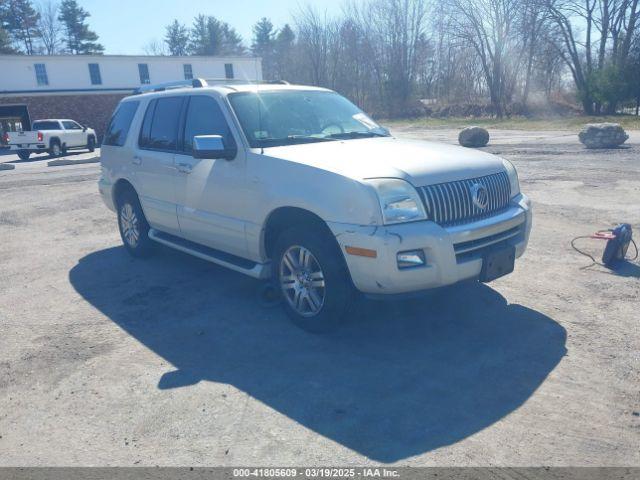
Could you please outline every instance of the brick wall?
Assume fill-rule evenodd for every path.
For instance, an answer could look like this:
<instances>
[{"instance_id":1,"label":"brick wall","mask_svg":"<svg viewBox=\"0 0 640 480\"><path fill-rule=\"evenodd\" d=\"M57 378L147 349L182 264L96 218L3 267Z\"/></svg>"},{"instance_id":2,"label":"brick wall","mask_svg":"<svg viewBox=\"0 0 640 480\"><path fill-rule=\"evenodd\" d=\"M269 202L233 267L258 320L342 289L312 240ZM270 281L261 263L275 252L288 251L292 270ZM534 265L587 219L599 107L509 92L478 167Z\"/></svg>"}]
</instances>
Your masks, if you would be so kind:
<instances>
[{"instance_id":1,"label":"brick wall","mask_svg":"<svg viewBox=\"0 0 640 480\"><path fill-rule=\"evenodd\" d=\"M123 94L88 94L84 95L47 95L12 97L0 96L0 104L26 104L32 121L44 118L67 118L72 119L95 130L98 137L98 141L101 142L110 118L119 101L127 95Z\"/></svg>"}]
</instances>

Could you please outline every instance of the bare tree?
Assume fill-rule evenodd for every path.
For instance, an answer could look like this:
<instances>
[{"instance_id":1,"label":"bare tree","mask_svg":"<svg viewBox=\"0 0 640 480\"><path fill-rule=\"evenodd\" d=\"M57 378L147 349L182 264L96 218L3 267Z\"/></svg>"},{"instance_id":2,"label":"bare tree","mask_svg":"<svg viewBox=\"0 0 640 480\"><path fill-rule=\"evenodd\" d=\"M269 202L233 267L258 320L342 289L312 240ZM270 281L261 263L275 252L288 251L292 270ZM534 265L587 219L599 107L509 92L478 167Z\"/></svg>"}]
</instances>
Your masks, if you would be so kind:
<instances>
[{"instance_id":1,"label":"bare tree","mask_svg":"<svg viewBox=\"0 0 640 480\"><path fill-rule=\"evenodd\" d=\"M37 27L39 35L45 51L47 55L53 55L59 52L62 46L61 32L63 27L58 19L59 11L59 5L50 0L45 1L36 8L39 15Z\"/></svg>"},{"instance_id":2,"label":"bare tree","mask_svg":"<svg viewBox=\"0 0 640 480\"><path fill-rule=\"evenodd\" d=\"M157 56L163 56L167 55L167 54L164 42L157 39L153 39L148 42L142 47L143 51L146 55Z\"/></svg>"}]
</instances>

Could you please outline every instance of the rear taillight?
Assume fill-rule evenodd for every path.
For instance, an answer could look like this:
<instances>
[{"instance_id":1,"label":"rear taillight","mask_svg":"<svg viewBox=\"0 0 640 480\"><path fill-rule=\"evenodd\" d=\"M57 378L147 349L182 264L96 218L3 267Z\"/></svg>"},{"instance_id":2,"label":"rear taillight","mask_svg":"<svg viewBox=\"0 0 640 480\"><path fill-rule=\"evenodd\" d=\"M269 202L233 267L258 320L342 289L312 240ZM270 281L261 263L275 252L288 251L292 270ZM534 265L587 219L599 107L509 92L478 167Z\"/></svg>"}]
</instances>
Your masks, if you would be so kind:
<instances>
[{"instance_id":1,"label":"rear taillight","mask_svg":"<svg viewBox=\"0 0 640 480\"><path fill-rule=\"evenodd\" d=\"M9 140L9 134L5 132L3 136L3 143L8 144Z\"/></svg>"},{"instance_id":2,"label":"rear taillight","mask_svg":"<svg viewBox=\"0 0 640 480\"><path fill-rule=\"evenodd\" d=\"M43 136L42 132L38 131L40 132L37 132L37 140L40 142L44 141L43 140Z\"/></svg>"}]
</instances>

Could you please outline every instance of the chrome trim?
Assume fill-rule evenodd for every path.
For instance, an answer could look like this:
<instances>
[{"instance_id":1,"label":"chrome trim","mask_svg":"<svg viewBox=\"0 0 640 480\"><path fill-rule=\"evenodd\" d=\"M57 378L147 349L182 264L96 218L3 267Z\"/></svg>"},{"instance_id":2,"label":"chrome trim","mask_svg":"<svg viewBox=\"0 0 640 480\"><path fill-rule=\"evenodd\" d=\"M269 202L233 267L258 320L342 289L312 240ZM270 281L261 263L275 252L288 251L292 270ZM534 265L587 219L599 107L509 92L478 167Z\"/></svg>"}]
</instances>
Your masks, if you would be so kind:
<instances>
[{"instance_id":1,"label":"chrome trim","mask_svg":"<svg viewBox=\"0 0 640 480\"><path fill-rule=\"evenodd\" d=\"M506 171L475 178L424 186L420 188L428 219L443 226L457 225L478 220L492 216L508 208L511 196L509 180ZM471 196L471 190L476 183L485 187L489 198L487 207L482 209L475 205Z\"/></svg>"}]
</instances>

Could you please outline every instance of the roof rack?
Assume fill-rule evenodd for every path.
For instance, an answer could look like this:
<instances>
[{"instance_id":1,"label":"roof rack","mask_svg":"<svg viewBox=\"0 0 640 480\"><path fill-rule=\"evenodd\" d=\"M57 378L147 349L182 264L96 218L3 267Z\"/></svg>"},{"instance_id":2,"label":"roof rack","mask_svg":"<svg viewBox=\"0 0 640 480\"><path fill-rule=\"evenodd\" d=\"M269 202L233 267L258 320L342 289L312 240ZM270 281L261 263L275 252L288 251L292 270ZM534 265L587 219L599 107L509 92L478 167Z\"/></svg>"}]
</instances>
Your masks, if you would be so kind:
<instances>
[{"instance_id":1,"label":"roof rack","mask_svg":"<svg viewBox=\"0 0 640 480\"><path fill-rule=\"evenodd\" d=\"M162 83L151 85L143 85L137 88L133 93L134 95L151 92L157 92L172 89L192 87L190 88L201 88L213 85L244 84L276 84L289 85L289 82L282 80L267 81L261 80L259 81L253 80L218 78L193 78L195 79Z\"/></svg>"}]
</instances>

